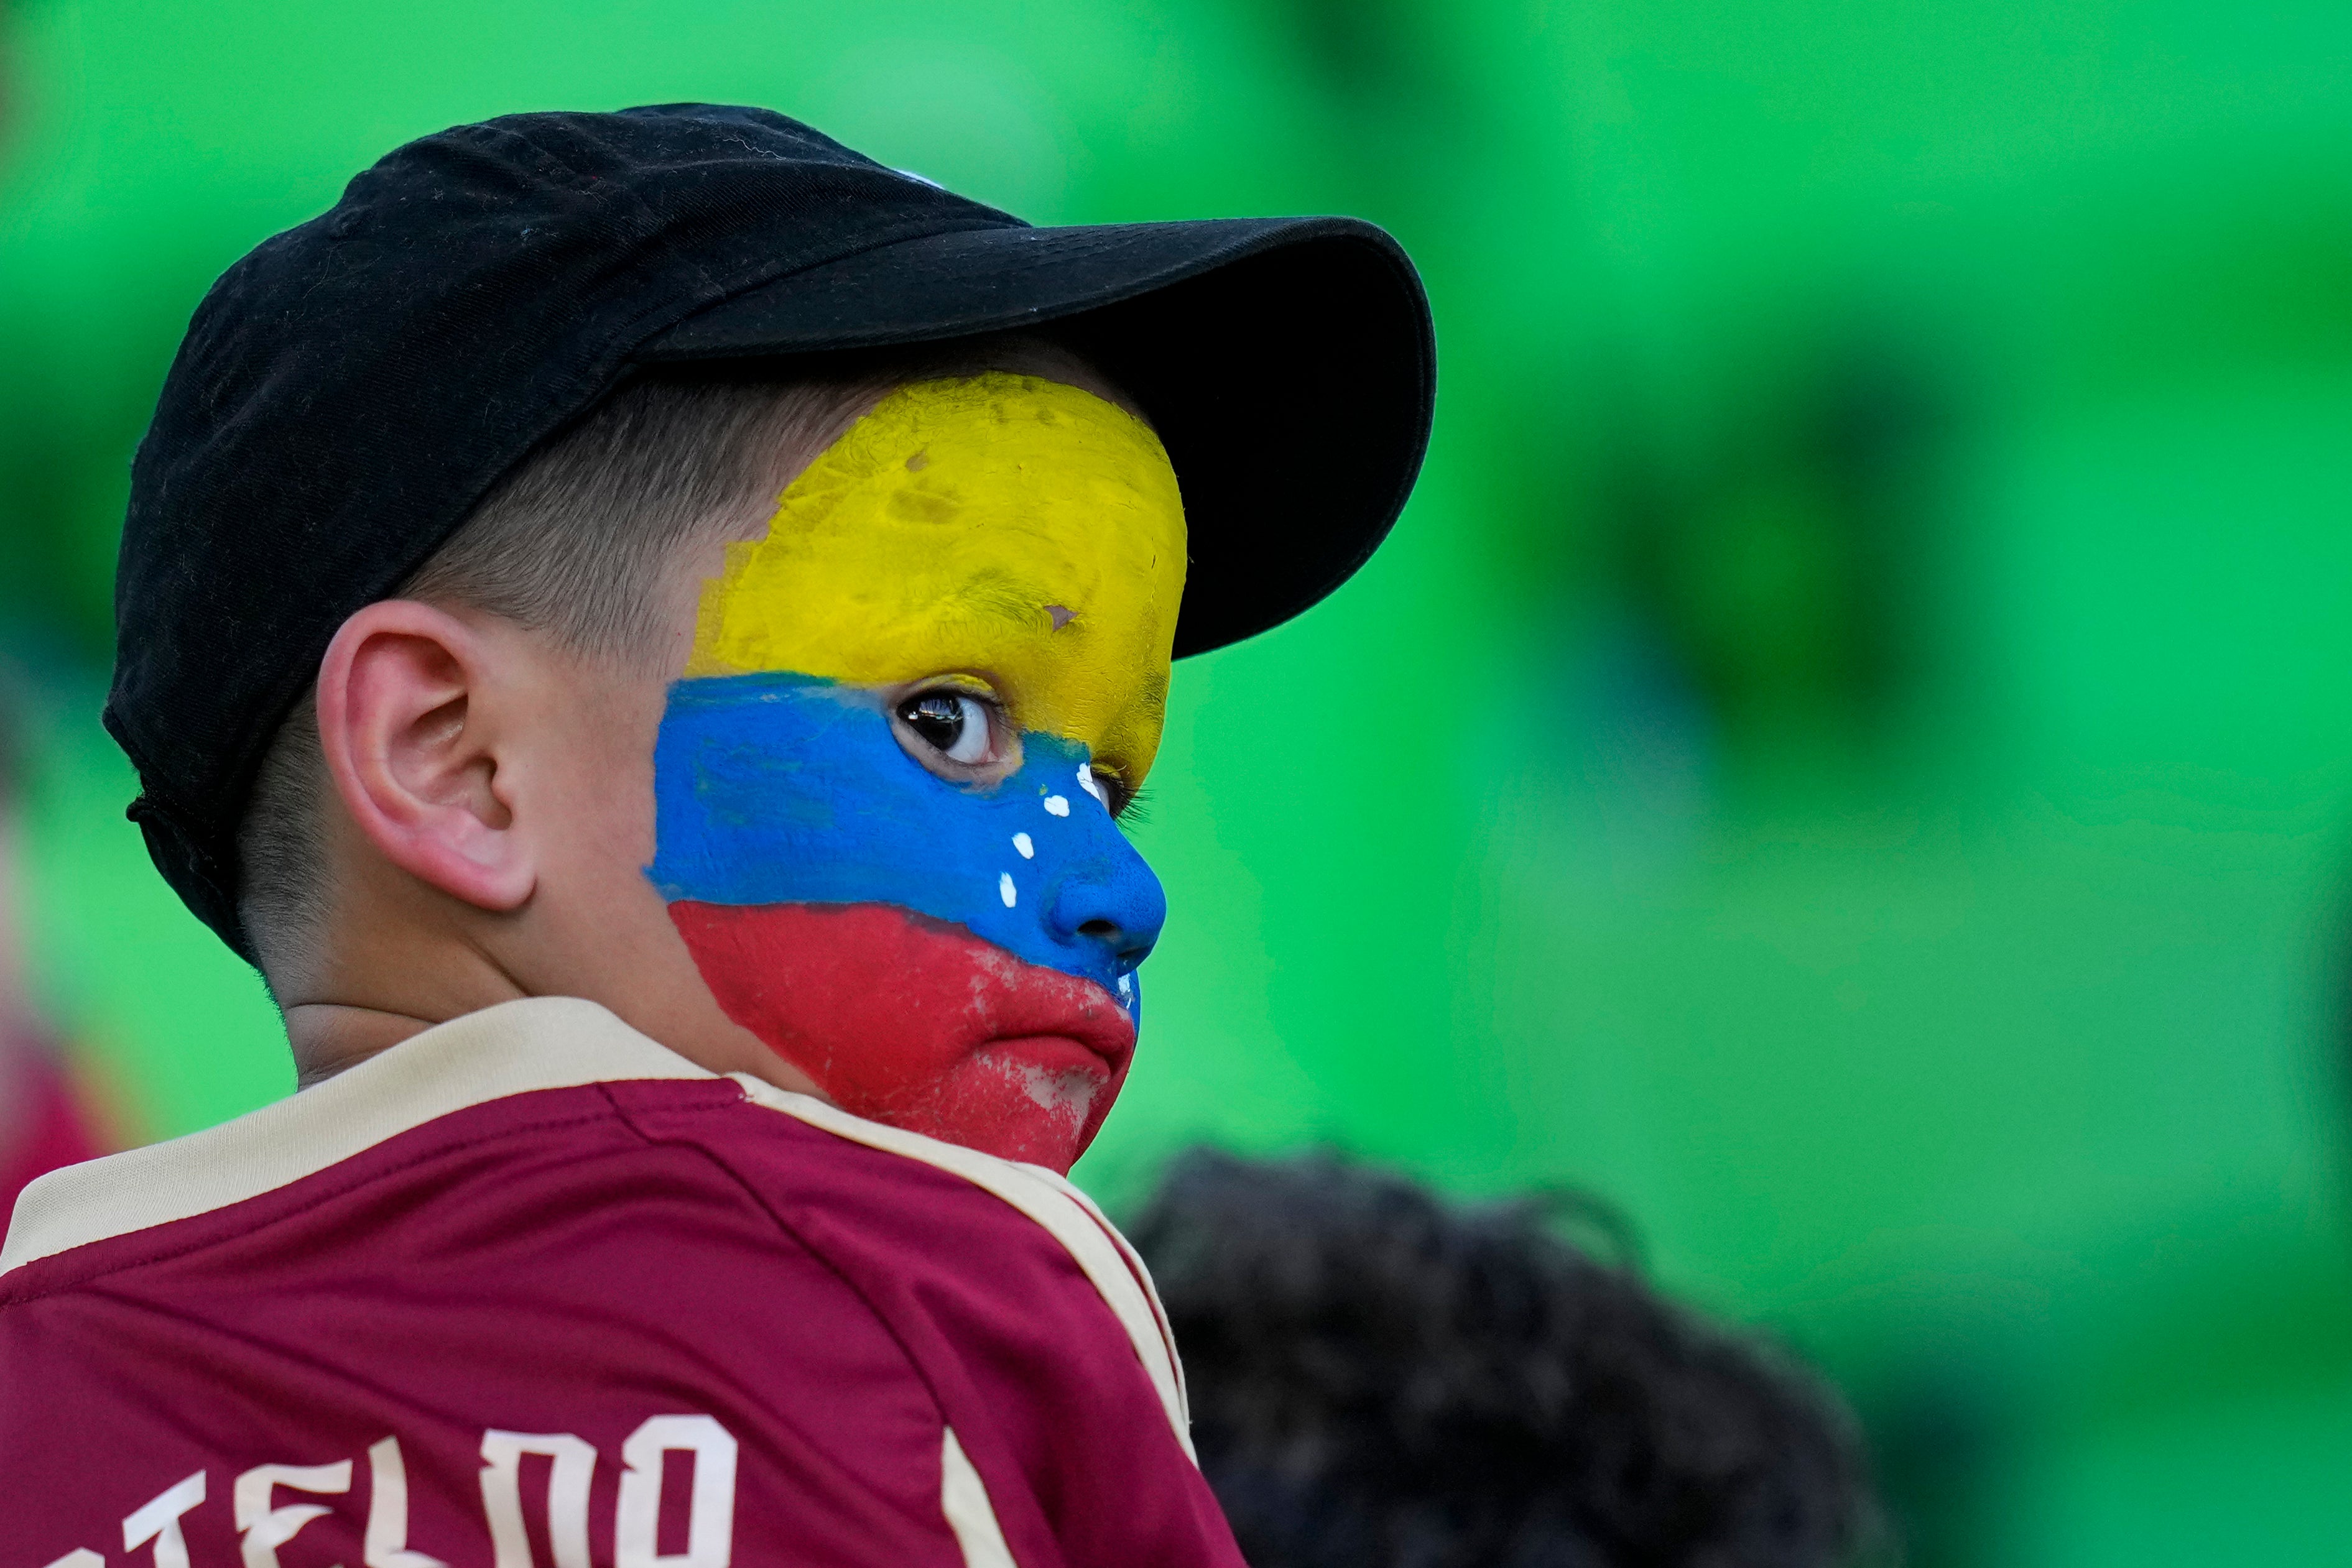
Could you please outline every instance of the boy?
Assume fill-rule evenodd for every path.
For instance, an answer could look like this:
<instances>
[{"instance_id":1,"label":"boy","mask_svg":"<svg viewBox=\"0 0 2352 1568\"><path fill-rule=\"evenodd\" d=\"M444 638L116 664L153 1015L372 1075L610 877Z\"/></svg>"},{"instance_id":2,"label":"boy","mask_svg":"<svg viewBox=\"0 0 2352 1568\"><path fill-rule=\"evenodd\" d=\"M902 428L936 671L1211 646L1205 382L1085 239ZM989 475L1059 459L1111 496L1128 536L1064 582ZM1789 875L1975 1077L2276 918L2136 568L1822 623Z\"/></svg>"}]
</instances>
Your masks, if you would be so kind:
<instances>
[{"instance_id":1,"label":"boy","mask_svg":"<svg viewBox=\"0 0 2352 1568\"><path fill-rule=\"evenodd\" d=\"M1123 1080L1161 896L1111 822L1150 767L1171 657L1246 635L1305 608L1360 564L1402 505L1427 430L1431 351L1418 285L1378 231L1334 220L1034 231L758 110L677 106L615 115L521 115L414 142L356 180L336 209L241 261L199 309L138 460L118 591L120 661L108 721L142 772L138 817L160 867L199 915L259 965L284 1012L304 1091L224 1128L49 1177L26 1193L0 1260L0 1547L27 1565L724 1568L729 1563L1237 1563L1191 1457L1180 1373L1141 1265L1060 1172L1083 1150Z\"/></svg>"}]
</instances>

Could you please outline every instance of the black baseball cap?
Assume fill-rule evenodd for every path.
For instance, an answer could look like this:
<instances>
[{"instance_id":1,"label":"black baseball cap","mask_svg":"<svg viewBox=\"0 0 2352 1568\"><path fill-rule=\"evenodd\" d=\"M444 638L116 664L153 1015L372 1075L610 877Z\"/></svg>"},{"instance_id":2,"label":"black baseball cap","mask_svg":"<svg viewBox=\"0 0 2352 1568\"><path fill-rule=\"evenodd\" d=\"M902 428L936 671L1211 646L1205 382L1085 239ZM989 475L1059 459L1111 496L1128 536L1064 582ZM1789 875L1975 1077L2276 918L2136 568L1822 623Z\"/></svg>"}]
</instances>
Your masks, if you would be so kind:
<instances>
[{"instance_id":1,"label":"black baseball cap","mask_svg":"<svg viewBox=\"0 0 2352 1568\"><path fill-rule=\"evenodd\" d=\"M262 755L344 618L397 590L517 462L643 367L803 356L927 342L1053 323L1139 402L1168 448L1186 504L1192 562L1175 640L1179 656L1223 646L1280 622L1329 593L1369 557L1402 507L1428 439L1435 353L1425 296L1403 251L1377 226L1348 218L1241 219L1041 228L862 156L792 119L760 109L682 103L620 111L528 113L454 128L404 145L354 179L332 210L263 243L223 275L197 308L136 456L116 584L117 659L105 723L137 767L142 792L130 809L160 870L194 913L242 955L235 835Z\"/></svg>"}]
</instances>

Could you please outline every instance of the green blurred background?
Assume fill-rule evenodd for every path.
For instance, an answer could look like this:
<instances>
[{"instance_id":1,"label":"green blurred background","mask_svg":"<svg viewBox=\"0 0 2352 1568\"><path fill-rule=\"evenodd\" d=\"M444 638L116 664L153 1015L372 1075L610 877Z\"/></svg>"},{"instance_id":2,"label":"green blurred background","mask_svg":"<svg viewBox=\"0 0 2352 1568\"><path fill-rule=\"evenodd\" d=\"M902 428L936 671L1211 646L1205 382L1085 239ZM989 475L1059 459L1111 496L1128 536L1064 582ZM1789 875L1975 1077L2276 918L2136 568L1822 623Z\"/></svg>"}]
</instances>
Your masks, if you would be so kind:
<instances>
[{"instance_id":1,"label":"green blurred background","mask_svg":"<svg viewBox=\"0 0 2352 1568\"><path fill-rule=\"evenodd\" d=\"M2352 826L2352 6L2058 0L1155 0L310 4L272 0L16 0L5 47L10 129L0 189L0 636L36 695L33 794L22 845L41 988L145 1137L196 1129L290 1091L290 1072L259 985L171 900L121 815L132 782L96 724L126 462L188 312L215 273L400 140L499 111L695 99L761 102L1037 222L1343 210L1389 225L1424 267L1443 343L1441 415L1426 478L1391 543L1350 589L1296 625L1184 667L1144 839L1174 903L1133 1087L1080 1176L1115 1203L1132 1200L1172 1146L1202 1136L1256 1150L1331 1141L1473 1193L1574 1185L1623 1207L1665 1284L1712 1310L1773 1329L1834 1373L1861 1409L1918 1565L2352 1563L2352 1216L2346 1211Z\"/></svg>"}]
</instances>

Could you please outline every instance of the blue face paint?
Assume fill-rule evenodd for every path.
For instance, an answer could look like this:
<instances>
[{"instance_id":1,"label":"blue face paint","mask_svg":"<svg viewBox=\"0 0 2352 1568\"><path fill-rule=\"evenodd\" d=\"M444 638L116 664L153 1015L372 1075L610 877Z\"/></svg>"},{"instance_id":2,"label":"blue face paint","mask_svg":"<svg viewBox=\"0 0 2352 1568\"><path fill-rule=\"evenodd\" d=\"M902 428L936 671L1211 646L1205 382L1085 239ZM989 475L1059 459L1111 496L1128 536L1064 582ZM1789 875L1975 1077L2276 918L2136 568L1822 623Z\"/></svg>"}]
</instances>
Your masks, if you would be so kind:
<instances>
[{"instance_id":1,"label":"blue face paint","mask_svg":"<svg viewBox=\"0 0 2352 1568\"><path fill-rule=\"evenodd\" d=\"M1020 770L985 791L942 779L905 753L875 693L800 675L762 674L685 680L673 685L655 750L657 855L646 873L667 901L725 905L885 905L959 927L1018 958L1103 987L1133 1016L1139 1003L1135 970L1158 937L1167 913L1161 886L1085 780L1086 748L1042 732L1024 733Z\"/></svg>"}]
</instances>

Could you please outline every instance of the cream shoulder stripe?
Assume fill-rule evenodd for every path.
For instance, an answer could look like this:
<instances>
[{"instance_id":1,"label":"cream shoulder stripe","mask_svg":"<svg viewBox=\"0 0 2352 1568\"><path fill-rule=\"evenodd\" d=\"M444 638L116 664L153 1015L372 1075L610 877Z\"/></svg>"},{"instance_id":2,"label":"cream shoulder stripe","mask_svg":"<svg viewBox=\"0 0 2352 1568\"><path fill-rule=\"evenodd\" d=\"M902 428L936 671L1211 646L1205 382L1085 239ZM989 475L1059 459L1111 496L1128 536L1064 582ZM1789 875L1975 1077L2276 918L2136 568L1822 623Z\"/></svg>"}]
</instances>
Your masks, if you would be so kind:
<instances>
[{"instance_id":1,"label":"cream shoulder stripe","mask_svg":"<svg viewBox=\"0 0 2352 1568\"><path fill-rule=\"evenodd\" d=\"M1188 1457L1194 1457L1176 1359L1155 1300L1106 1221L1065 1182L1044 1170L860 1118L812 1097L786 1092L740 1072L731 1075L751 1100L848 1139L948 1170L995 1195L1039 1224L1068 1251L1120 1322L1152 1383L1179 1442Z\"/></svg>"},{"instance_id":2,"label":"cream shoulder stripe","mask_svg":"<svg viewBox=\"0 0 2352 1568\"><path fill-rule=\"evenodd\" d=\"M1181 1360L1166 1312L1146 1263L1125 1237L1084 1191L1045 1167L1031 1166L1040 1177L1053 1183L1091 1217L1119 1251L1143 1291L1174 1374L1178 1407L1182 1416L1182 1431L1190 1432L1189 1394Z\"/></svg>"},{"instance_id":3,"label":"cream shoulder stripe","mask_svg":"<svg viewBox=\"0 0 2352 1568\"><path fill-rule=\"evenodd\" d=\"M437 1117L513 1094L600 1082L716 1077L635 1031L601 1006L572 998L540 998L505 1003L438 1025L311 1088L205 1132L60 1169L31 1183L18 1198L0 1258L0 1273L70 1249L208 1212L289 1185Z\"/></svg>"},{"instance_id":4,"label":"cream shoulder stripe","mask_svg":"<svg viewBox=\"0 0 2352 1568\"><path fill-rule=\"evenodd\" d=\"M951 1428L943 1428L941 1500L942 1512L957 1542L966 1568L1017 1568L982 1479Z\"/></svg>"}]
</instances>

